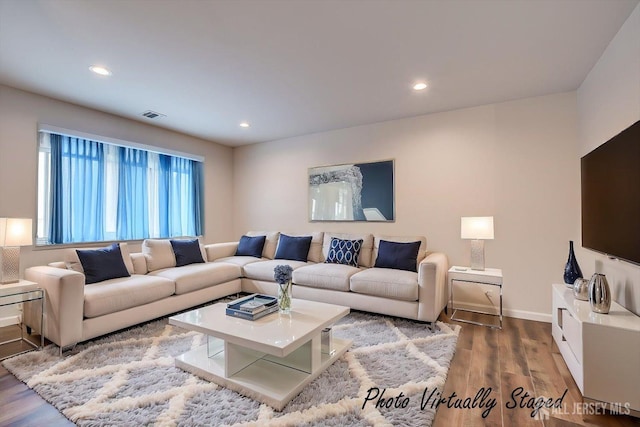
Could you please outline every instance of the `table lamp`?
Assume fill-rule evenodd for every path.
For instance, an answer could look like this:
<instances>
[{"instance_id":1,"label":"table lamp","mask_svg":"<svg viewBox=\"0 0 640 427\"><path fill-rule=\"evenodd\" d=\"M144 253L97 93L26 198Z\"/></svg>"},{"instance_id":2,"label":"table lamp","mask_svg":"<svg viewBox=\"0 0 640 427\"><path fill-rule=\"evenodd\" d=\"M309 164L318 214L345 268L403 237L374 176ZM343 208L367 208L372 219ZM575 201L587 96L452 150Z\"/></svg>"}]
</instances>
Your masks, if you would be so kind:
<instances>
[{"instance_id":1,"label":"table lamp","mask_svg":"<svg viewBox=\"0 0 640 427\"><path fill-rule=\"evenodd\" d=\"M484 251L484 240L490 240L494 239L494 230L493 217L461 217L461 239L471 239L471 264L470 266L472 270L485 270Z\"/></svg>"},{"instance_id":2,"label":"table lamp","mask_svg":"<svg viewBox=\"0 0 640 427\"><path fill-rule=\"evenodd\" d=\"M0 284L7 284L19 281L19 264L20 246L27 246L32 245L32 220L23 218L0 218Z\"/></svg>"}]
</instances>

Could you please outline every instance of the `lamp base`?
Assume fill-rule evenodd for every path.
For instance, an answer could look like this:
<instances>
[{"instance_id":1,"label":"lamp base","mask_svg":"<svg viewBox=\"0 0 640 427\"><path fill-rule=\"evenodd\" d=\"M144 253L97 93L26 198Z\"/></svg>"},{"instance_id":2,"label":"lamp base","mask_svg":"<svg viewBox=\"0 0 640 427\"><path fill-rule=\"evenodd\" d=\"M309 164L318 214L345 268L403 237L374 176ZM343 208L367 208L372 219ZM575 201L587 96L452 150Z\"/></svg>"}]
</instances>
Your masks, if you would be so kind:
<instances>
[{"instance_id":1,"label":"lamp base","mask_svg":"<svg viewBox=\"0 0 640 427\"><path fill-rule=\"evenodd\" d=\"M0 284L7 284L17 282L19 281L19 263L20 247L0 247Z\"/></svg>"},{"instance_id":2,"label":"lamp base","mask_svg":"<svg viewBox=\"0 0 640 427\"><path fill-rule=\"evenodd\" d=\"M473 270L485 270L484 247L484 240L474 239L471 242L471 255L470 268Z\"/></svg>"}]
</instances>

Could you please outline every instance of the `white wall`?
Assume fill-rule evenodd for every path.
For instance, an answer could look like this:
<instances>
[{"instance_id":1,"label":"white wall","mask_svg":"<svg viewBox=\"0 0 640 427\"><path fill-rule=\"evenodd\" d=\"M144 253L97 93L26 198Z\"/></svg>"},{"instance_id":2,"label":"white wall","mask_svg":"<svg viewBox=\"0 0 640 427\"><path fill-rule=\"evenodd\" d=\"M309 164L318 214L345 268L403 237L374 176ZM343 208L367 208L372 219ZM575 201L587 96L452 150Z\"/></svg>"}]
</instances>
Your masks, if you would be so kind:
<instances>
[{"instance_id":1,"label":"white wall","mask_svg":"<svg viewBox=\"0 0 640 427\"><path fill-rule=\"evenodd\" d=\"M579 156L583 156L635 122L640 119L640 4L632 13L577 91L578 111ZM640 267L621 261L610 260L592 251L581 248L577 253L577 257L586 278L597 271L606 274L616 300L640 316Z\"/></svg>"},{"instance_id":2,"label":"white wall","mask_svg":"<svg viewBox=\"0 0 640 427\"><path fill-rule=\"evenodd\" d=\"M571 92L380 123L242 147L234 149L234 231L237 237L247 230L311 231L315 230L368 232L391 235L426 235L429 249L447 253L451 264L469 265L469 243L460 239L460 217L493 215L495 219L495 240L486 242L486 266L502 268L504 273L504 305L506 313L520 317L549 320L551 283L561 282L568 251L568 240L578 240L580 230L575 221L579 214L579 165L577 158L576 93ZM307 202L307 171L309 167L344 163L374 161L395 158L396 194L396 221L392 223L312 223L308 221Z\"/></svg>"},{"instance_id":3,"label":"white wall","mask_svg":"<svg viewBox=\"0 0 640 427\"><path fill-rule=\"evenodd\" d=\"M36 218L37 138L38 123L43 123L69 129L201 155L205 158L205 242L227 240L233 237L231 233L232 169L232 149L221 145L112 115L0 85L0 217L25 217ZM21 268L63 259L60 250L42 250L21 248Z\"/></svg>"}]
</instances>

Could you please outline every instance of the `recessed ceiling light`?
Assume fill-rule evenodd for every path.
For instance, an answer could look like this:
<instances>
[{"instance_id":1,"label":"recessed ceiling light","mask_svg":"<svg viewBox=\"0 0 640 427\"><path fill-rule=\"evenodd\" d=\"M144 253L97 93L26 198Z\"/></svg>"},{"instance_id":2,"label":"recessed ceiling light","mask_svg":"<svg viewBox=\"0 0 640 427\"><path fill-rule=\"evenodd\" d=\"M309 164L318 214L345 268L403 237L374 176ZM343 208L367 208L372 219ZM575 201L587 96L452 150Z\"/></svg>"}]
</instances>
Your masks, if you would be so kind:
<instances>
[{"instance_id":1,"label":"recessed ceiling light","mask_svg":"<svg viewBox=\"0 0 640 427\"><path fill-rule=\"evenodd\" d=\"M423 82L419 82L419 83L414 84L413 89L417 91L419 91L424 90L427 86L427 84Z\"/></svg>"},{"instance_id":2,"label":"recessed ceiling light","mask_svg":"<svg viewBox=\"0 0 640 427\"><path fill-rule=\"evenodd\" d=\"M90 70L95 73L104 76L109 76L113 73L107 69L103 67L94 65L89 67Z\"/></svg>"},{"instance_id":3,"label":"recessed ceiling light","mask_svg":"<svg viewBox=\"0 0 640 427\"><path fill-rule=\"evenodd\" d=\"M242 122L238 125L243 128L248 128L250 127L249 123L245 122Z\"/></svg>"}]
</instances>

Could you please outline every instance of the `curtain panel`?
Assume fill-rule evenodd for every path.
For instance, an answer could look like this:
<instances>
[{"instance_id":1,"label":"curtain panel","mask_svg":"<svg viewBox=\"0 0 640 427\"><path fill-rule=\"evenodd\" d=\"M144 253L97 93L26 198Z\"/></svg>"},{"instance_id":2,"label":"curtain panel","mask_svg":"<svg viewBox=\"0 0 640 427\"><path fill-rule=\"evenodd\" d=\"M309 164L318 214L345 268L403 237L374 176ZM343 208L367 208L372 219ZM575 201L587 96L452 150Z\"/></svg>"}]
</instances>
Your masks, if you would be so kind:
<instances>
[{"instance_id":1,"label":"curtain panel","mask_svg":"<svg viewBox=\"0 0 640 427\"><path fill-rule=\"evenodd\" d=\"M66 243L84 241L99 241L104 240L104 202L105 192L104 159L104 145L98 142L52 134L50 139L51 145L51 187L50 242L55 243Z\"/></svg>"},{"instance_id":2,"label":"curtain panel","mask_svg":"<svg viewBox=\"0 0 640 427\"><path fill-rule=\"evenodd\" d=\"M118 240L130 240L149 237L149 206L147 182L148 168L148 151L125 147L118 147L119 160L118 169L117 226L116 235Z\"/></svg>"},{"instance_id":3,"label":"curtain panel","mask_svg":"<svg viewBox=\"0 0 640 427\"><path fill-rule=\"evenodd\" d=\"M50 137L51 154L49 179L51 191L49 215L48 244L56 244L113 240L133 240L154 237L197 236L203 234L204 207L203 166L199 161L128 147L118 146L52 133Z\"/></svg>"}]
</instances>

